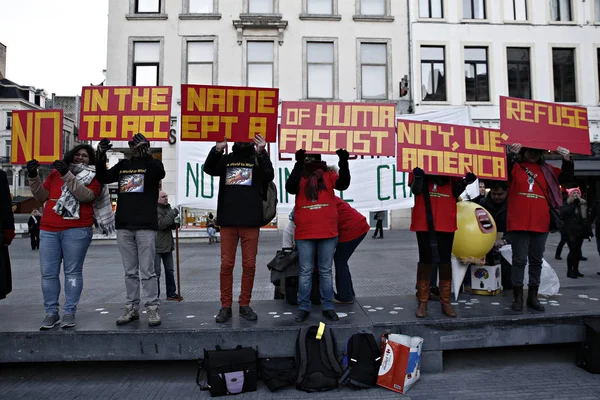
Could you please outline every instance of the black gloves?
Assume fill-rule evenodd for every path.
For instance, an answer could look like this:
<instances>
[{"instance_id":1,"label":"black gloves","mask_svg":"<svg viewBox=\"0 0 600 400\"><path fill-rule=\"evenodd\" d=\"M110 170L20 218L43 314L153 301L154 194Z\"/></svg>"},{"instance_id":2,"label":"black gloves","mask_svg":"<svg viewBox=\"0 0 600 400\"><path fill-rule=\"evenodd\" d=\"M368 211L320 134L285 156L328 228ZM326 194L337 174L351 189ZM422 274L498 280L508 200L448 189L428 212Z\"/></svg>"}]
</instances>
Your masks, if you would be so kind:
<instances>
[{"instance_id":1,"label":"black gloves","mask_svg":"<svg viewBox=\"0 0 600 400\"><path fill-rule=\"evenodd\" d=\"M33 159L29 161L28 161L26 166L28 173L29 178L34 178L38 176L38 172L37 170L39 167L39 163L37 160Z\"/></svg>"},{"instance_id":2,"label":"black gloves","mask_svg":"<svg viewBox=\"0 0 600 400\"><path fill-rule=\"evenodd\" d=\"M295 159L297 163L303 164L305 160L306 156L306 151L302 149L298 150L297 150L295 154Z\"/></svg>"},{"instance_id":3,"label":"black gloves","mask_svg":"<svg viewBox=\"0 0 600 400\"><path fill-rule=\"evenodd\" d=\"M134 148L135 147L137 147L142 144L147 144L149 147L149 143L148 141L143 134L139 133L138 133L133 136L133 140L132 140Z\"/></svg>"},{"instance_id":4,"label":"black gloves","mask_svg":"<svg viewBox=\"0 0 600 400\"><path fill-rule=\"evenodd\" d=\"M464 179L466 184L468 185L471 184L477 180L477 176L471 172L468 172L465 177Z\"/></svg>"},{"instance_id":5,"label":"black gloves","mask_svg":"<svg viewBox=\"0 0 600 400\"><path fill-rule=\"evenodd\" d=\"M110 150L113 146L110 142L110 140L106 138L103 138L98 145L98 148L97 148L99 156L104 156L108 150Z\"/></svg>"},{"instance_id":6,"label":"black gloves","mask_svg":"<svg viewBox=\"0 0 600 400\"><path fill-rule=\"evenodd\" d=\"M347 162L349 159L349 152L343 149L339 149L335 152L338 156L340 162Z\"/></svg>"},{"instance_id":7,"label":"black gloves","mask_svg":"<svg viewBox=\"0 0 600 400\"><path fill-rule=\"evenodd\" d=\"M424 170L418 167L417 167L413 169L413 174L415 178L422 178L426 175L425 174Z\"/></svg>"},{"instance_id":8,"label":"black gloves","mask_svg":"<svg viewBox=\"0 0 600 400\"><path fill-rule=\"evenodd\" d=\"M61 176L67 175L65 174L69 172L69 168L66 162L62 160L56 160L53 164L54 168L61 174Z\"/></svg>"}]
</instances>

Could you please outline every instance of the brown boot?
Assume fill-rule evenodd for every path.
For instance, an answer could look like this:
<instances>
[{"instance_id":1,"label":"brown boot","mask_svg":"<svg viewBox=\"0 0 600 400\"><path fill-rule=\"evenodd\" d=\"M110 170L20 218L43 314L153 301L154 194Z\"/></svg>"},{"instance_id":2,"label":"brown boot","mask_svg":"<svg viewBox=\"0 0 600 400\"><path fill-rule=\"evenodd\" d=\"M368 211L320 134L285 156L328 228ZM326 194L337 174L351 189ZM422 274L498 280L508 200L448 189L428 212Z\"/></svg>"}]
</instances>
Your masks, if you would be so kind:
<instances>
[{"instance_id":1,"label":"brown boot","mask_svg":"<svg viewBox=\"0 0 600 400\"><path fill-rule=\"evenodd\" d=\"M457 315L453 309L450 304L451 300L452 274L451 264L439 264L439 273L440 301L442 312L446 315L450 317L456 317Z\"/></svg>"},{"instance_id":2,"label":"brown boot","mask_svg":"<svg viewBox=\"0 0 600 400\"><path fill-rule=\"evenodd\" d=\"M423 264L419 263L417 273L417 291L418 307L415 314L418 318L422 318L427 316L427 304L429 297L429 284L432 267L432 264Z\"/></svg>"}]
</instances>

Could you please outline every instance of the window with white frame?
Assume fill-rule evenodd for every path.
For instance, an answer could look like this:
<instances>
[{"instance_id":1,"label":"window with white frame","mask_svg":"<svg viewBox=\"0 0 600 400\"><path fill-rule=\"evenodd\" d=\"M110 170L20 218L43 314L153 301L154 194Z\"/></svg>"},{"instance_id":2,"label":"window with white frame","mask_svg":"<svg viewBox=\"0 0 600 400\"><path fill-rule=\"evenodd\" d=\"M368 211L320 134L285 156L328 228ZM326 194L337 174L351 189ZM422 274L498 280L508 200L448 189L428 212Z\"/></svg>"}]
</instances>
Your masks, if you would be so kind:
<instances>
[{"instance_id":1,"label":"window with white frame","mask_svg":"<svg viewBox=\"0 0 600 400\"><path fill-rule=\"evenodd\" d=\"M361 83L361 99L388 99L388 76L387 53L387 43L366 43L362 42L360 47Z\"/></svg>"},{"instance_id":2,"label":"window with white frame","mask_svg":"<svg viewBox=\"0 0 600 400\"><path fill-rule=\"evenodd\" d=\"M189 0L188 13L197 14L210 14L215 12L214 7L214 0Z\"/></svg>"},{"instance_id":3,"label":"window with white frame","mask_svg":"<svg viewBox=\"0 0 600 400\"><path fill-rule=\"evenodd\" d=\"M11 130L12 128L12 112L6 112L6 130Z\"/></svg>"},{"instance_id":4,"label":"window with white frame","mask_svg":"<svg viewBox=\"0 0 600 400\"><path fill-rule=\"evenodd\" d=\"M161 13L161 0L135 0L135 13L143 14L144 13Z\"/></svg>"},{"instance_id":5,"label":"window with white frame","mask_svg":"<svg viewBox=\"0 0 600 400\"><path fill-rule=\"evenodd\" d=\"M505 7L504 16L505 21L528 21L527 6L527 0L504 0L504 9Z\"/></svg>"},{"instance_id":6,"label":"window with white frame","mask_svg":"<svg viewBox=\"0 0 600 400\"><path fill-rule=\"evenodd\" d=\"M306 47L307 94L307 97L313 99L334 99L335 74L334 65L334 42L307 42Z\"/></svg>"},{"instance_id":7,"label":"window with white frame","mask_svg":"<svg viewBox=\"0 0 600 400\"><path fill-rule=\"evenodd\" d=\"M306 0L306 10L307 14L326 15L332 15L334 11L333 10L333 0Z\"/></svg>"},{"instance_id":8,"label":"window with white frame","mask_svg":"<svg viewBox=\"0 0 600 400\"><path fill-rule=\"evenodd\" d=\"M210 85L214 84L213 80L214 60L214 41L187 41L187 84L201 84Z\"/></svg>"},{"instance_id":9,"label":"window with white frame","mask_svg":"<svg viewBox=\"0 0 600 400\"><path fill-rule=\"evenodd\" d=\"M557 102L577 102L576 83L575 60L575 49L571 48L552 48L553 60L553 72L554 94L554 100Z\"/></svg>"},{"instance_id":10,"label":"window with white frame","mask_svg":"<svg viewBox=\"0 0 600 400\"><path fill-rule=\"evenodd\" d=\"M511 47L507 47L507 64L508 82L509 96L526 99L532 99L531 88L531 76L530 53L530 48Z\"/></svg>"},{"instance_id":11,"label":"window with white frame","mask_svg":"<svg viewBox=\"0 0 600 400\"><path fill-rule=\"evenodd\" d=\"M444 18L443 11L443 0L419 0L419 18Z\"/></svg>"},{"instance_id":12,"label":"window with white frame","mask_svg":"<svg viewBox=\"0 0 600 400\"><path fill-rule=\"evenodd\" d=\"M12 145L12 141L11 139L7 139L5 142L5 151L6 157L10 158L11 157Z\"/></svg>"},{"instance_id":13,"label":"window with white frame","mask_svg":"<svg viewBox=\"0 0 600 400\"><path fill-rule=\"evenodd\" d=\"M360 15L367 16L386 16L386 0L360 0Z\"/></svg>"},{"instance_id":14,"label":"window with white frame","mask_svg":"<svg viewBox=\"0 0 600 400\"><path fill-rule=\"evenodd\" d=\"M551 13L552 21L572 21L572 7L571 0L551 0Z\"/></svg>"},{"instance_id":15,"label":"window with white frame","mask_svg":"<svg viewBox=\"0 0 600 400\"><path fill-rule=\"evenodd\" d=\"M464 60L466 99L468 101L490 101L489 88L488 47L465 47L464 52L465 62Z\"/></svg>"},{"instance_id":16,"label":"window with white frame","mask_svg":"<svg viewBox=\"0 0 600 400\"><path fill-rule=\"evenodd\" d=\"M134 42L133 69L133 75L132 84L135 86L159 86L160 58L160 42Z\"/></svg>"},{"instance_id":17,"label":"window with white frame","mask_svg":"<svg viewBox=\"0 0 600 400\"><path fill-rule=\"evenodd\" d=\"M274 41L247 41L247 86L252 87L265 87L270 88L274 86Z\"/></svg>"},{"instance_id":18,"label":"window with white frame","mask_svg":"<svg viewBox=\"0 0 600 400\"><path fill-rule=\"evenodd\" d=\"M600 0L594 0L594 4L595 14L594 12L595 18L595 22L600 22Z\"/></svg>"},{"instance_id":19,"label":"window with white frame","mask_svg":"<svg viewBox=\"0 0 600 400\"><path fill-rule=\"evenodd\" d=\"M275 0L248 0L248 12L254 14L272 14L276 11L274 6Z\"/></svg>"},{"instance_id":20,"label":"window with white frame","mask_svg":"<svg viewBox=\"0 0 600 400\"><path fill-rule=\"evenodd\" d=\"M463 19L486 19L486 0L462 0L463 6Z\"/></svg>"},{"instance_id":21,"label":"window with white frame","mask_svg":"<svg viewBox=\"0 0 600 400\"><path fill-rule=\"evenodd\" d=\"M445 66L445 48L442 46L421 46L421 68L422 98L423 101L447 101L445 79L446 75Z\"/></svg>"}]
</instances>

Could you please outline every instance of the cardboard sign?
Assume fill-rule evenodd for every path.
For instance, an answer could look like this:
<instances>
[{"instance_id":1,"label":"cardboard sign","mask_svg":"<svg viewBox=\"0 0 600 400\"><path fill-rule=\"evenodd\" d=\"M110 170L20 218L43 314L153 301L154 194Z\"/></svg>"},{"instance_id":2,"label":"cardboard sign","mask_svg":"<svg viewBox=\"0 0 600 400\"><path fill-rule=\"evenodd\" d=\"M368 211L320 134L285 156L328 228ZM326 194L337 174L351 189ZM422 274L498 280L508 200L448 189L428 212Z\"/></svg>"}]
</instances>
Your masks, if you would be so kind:
<instances>
[{"instance_id":1,"label":"cardboard sign","mask_svg":"<svg viewBox=\"0 0 600 400\"><path fill-rule=\"evenodd\" d=\"M395 105L390 104L311 102L283 102L282 107L281 128L279 144L280 151L286 153L294 153L299 149L303 149L310 153L329 154L334 154L337 149L342 148L354 155L395 156Z\"/></svg>"},{"instance_id":2,"label":"cardboard sign","mask_svg":"<svg viewBox=\"0 0 600 400\"><path fill-rule=\"evenodd\" d=\"M172 87L138 87L134 86L112 87L97 86L99 87L82 87L80 114L80 131L79 136L81 140L100 140L106 137L112 141L129 141L136 133L141 133L150 141L165 141L169 140L172 91Z\"/></svg>"},{"instance_id":3,"label":"cardboard sign","mask_svg":"<svg viewBox=\"0 0 600 400\"><path fill-rule=\"evenodd\" d=\"M507 180L507 167L505 142L509 137L498 130L483 128L398 119L398 138L397 165L398 171L410 172L416 167L422 168L428 175L465 176L467 172L473 172L479 179Z\"/></svg>"},{"instance_id":4,"label":"cardboard sign","mask_svg":"<svg viewBox=\"0 0 600 400\"><path fill-rule=\"evenodd\" d=\"M278 108L278 101L279 89L269 88L234 87L222 86L189 85L184 84L181 89L182 95L181 118L181 141L199 141L220 142L226 137L228 141L251 142L256 135L260 134L268 142L275 142L277 138Z\"/></svg>"},{"instance_id":5,"label":"cardboard sign","mask_svg":"<svg viewBox=\"0 0 600 400\"><path fill-rule=\"evenodd\" d=\"M63 110L13 110L11 164L25 164L30 160L35 159L41 164L50 164L63 157L62 150Z\"/></svg>"},{"instance_id":6,"label":"cardboard sign","mask_svg":"<svg viewBox=\"0 0 600 400\"><path fill-rule=\"evenodd\" d=\"M573 153L591 155L591 150L587 109L582 107L514 98L500 96L501 126L502 132L508 134L510 138L510 143L519 143L526 147L554 151L560 146L568 149Z\"/></svg>"}]
</instances>

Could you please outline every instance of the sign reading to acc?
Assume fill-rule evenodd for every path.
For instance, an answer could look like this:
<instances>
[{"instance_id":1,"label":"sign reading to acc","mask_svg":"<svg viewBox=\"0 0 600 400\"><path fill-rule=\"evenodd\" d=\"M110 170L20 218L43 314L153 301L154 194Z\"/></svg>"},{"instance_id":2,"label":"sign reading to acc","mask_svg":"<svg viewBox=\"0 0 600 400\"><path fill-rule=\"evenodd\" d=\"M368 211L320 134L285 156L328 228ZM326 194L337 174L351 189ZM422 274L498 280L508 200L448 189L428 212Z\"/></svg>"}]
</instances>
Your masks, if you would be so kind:
<instances>
[{"instance_id":1,"label":"sign reading to acc","mask_svg":"<svg viewBox=\"0 0 600 400\"><path fill-rule=\"evenodd\" d=\"M281 129L279 143L280 152L293 153L299 149L304 149L308 152L324 154L334 154L337 149L342 148L355 155L390 156L395 156L395 105L391 104L308 102L283 102L282 111Z\"/></svg>"},{"instance_id":2,"label":"sign reading to acc","mask_svg":"<svg viewBox=\"0 0 600 400\"><path fill-rule=\"evenodd\" d=\"M446 124L404 120L398 119L398 135L397 164L398 171L412 172L415 167L421 167L428 175L465 176L467 172L472 172L480 179L501 180L507 180L507 167L505 142L508 138L507 134L502 134L499 130Z\"/></svg>"},{"instance_id":3,"label":"sign reading to acc","mask_svg":"<svg viewBox=\"0 0 600 400\"><path fill-rule=\"evenodd\" d=\"M519 143L526 147L548 150L556 150L559 146L567 148L573 153L591 155L591 150L589 134L588 114L586 108L561 104L520 99L501 96L500 100L501 122L501 130L511 137L510 143Z\"/></svg>"},{"instance_id":4,"label":"sign reading to acc","mask_svg":"<svg viewBox=\"0 0 600 400\"><path fill-rule=\"evenodd\" d=\"M113 141L128 141L137 133L142 133L147 139L155 141L167 141L169 137L172 87L99 87L82 87L80 122L80 140L99 140L107 138Z\"/></svg>"},{"instance_id":5,"label":"sign reading to acc","mask_svg":"<svg viewBox=\"0 0 600 400\"><path fill-rule=\"evenodd\" d=\"M230 141L249 142L259 133L268 142L275 142L277 138L278 106L278 98L279 90L270 88L231 87L223 86L189 85L183 84L182 89L181 128L181 141L221 141L225 138Z\"/></svg>"},{"instance_id":6,"label":"sign reading to acc","mask_svg":"<svg viewBox=\"0 0 600 400\"><path fill-rule=\"evenodd\" d=\"M63 114L63 110L16 110L12 112L13 121L12 126L12 137L11 164L26 164L28 160L36 159L41 164L50 164L58 159L62 159L62 146Z\"/></svg>"}]
</instances>

